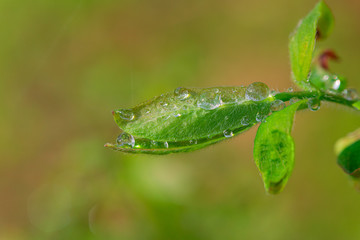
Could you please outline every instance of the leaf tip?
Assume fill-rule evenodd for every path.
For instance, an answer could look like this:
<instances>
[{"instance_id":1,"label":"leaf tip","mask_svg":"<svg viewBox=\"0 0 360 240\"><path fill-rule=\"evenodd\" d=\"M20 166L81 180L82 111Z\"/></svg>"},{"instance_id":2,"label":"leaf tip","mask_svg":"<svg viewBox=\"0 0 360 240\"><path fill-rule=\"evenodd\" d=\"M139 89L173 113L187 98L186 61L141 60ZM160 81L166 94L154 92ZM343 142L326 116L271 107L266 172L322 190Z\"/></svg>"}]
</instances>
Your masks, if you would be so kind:
<instances>
[{"instance_id":1,"label":"leaf tip","mask_svg":"<svg viewBox=\"0 0 360 240\"><path fill-rule=\"evenodd\" d=\"M356 102L351 105L358 110L360 110L360 100Z\"/></svg>"},{"instance_id":2,"label":"leaf tip","mask_svg":"<svg viewBox=\"0 0 360 240\"><path fill-rule=\"evenodd\" d=\"M265 184L265 188L267 192L268 193L274 195L278 194L282 192L286 184L287 180L287 178L285 178L277 182L272 182Z\"/></svg>"}]
</instances>

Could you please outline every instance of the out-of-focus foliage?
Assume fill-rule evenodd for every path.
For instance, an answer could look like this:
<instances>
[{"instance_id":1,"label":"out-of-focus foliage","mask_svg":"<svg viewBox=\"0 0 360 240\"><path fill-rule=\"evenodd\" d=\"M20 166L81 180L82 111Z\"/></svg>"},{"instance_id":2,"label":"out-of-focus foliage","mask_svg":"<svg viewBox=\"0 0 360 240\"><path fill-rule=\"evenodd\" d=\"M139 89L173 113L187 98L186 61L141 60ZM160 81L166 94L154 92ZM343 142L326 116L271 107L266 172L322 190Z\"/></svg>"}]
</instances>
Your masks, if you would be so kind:
<instances>
[{"instance_id":1,"label":"out-of-focus foliage","mask_svg":"<svg viewBox=\"0 0 360 240\"><path fill-rule=\"evenodd\" d=\"M360 176L359 172L360 166L360 129L357 129L357 130L338 140L335 146L335 151L338 157L338 163L341 168L348 174L354 177L359 178Z\"/></svg>"},{"instance_id":2,"label":"out-of-focus foliage","mask_svg":"<svg viewBox=\"0 0 360 240\"><path fill-rule=\"evenodd\" d=\"M291 66L293 77L296 84L305 89L310 89L311 87L309 83L309 75L311 67L311 63L313 59L313 54L315 47L316 40L319 38L323 39L328 37L332 30L334 23L334 18L330 10L324 1L320 1L315 7L305 18L301 19L298 25L290 39L289 45Z\"/></svg>"},{"instance_id":3,"label":"out-of-focus foliage","mask_svg":"<svg viewBox=\"0 0 360 240\"><path fill-rule=\"evenodd\" d=\"M247 85L255 81L262 81L272 88L284 91L289 82L288 35L298 20L314 6L314 1L197 1L98 1L0 0L0 7L0 94L1 98L0 137L0 239L262 239L287 239L291 236L300 239L358 239L360 235L357 221L360 211L358 204L360 197L351 187L345 188L348 180L336 165L336 155L329 150L338 138L358 127L358 115L344 114L344 109L323 107L317 114L298 113L293 135L298 147L295 151L297 163L288 187L280 196L265 196L256 167L251 158L255 128L226 144L220 144L203 151L172 156L146 156L121 154L103 149L103 143L116 137L118 128L111 118L111 111L119 107L130 107L144 100L179 87L200 87L220 85ZM327 42L328 47L334 46L343 61L341 72L353 81L351 87L360 88L356 66L360 56L358 27L360 6L358 1L329 1L337 20L333 36Z\"/></svg>"}]
</instances>

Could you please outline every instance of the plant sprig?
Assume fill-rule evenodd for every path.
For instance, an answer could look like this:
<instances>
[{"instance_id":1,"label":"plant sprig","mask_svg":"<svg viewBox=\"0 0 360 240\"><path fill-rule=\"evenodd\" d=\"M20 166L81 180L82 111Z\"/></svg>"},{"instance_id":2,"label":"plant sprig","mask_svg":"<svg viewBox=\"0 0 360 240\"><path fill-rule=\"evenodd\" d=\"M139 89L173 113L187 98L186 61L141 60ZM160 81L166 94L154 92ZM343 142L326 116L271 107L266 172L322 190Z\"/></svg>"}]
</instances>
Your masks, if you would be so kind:
<instances>
[{"instance_id":1,"label":"plant sprig","mask_svg":"<svg viewBox=\"0 0 360 240\"><path fill-rule=\"evenodd\" d=\"M302 91L288 91L278 93L270 90L268 86L260 82L253 83L246 87L219 87L199 89L191 88L178 88L173 91L154 98L131 109L118 109L112 112L115 120L122 132L114 144L107 143L106 147L116 150L129 153L164 154L193 151L235 136L260 123L255 139L254 150L254 159L263 178L265 189L270 193L276 193L281 192L290 177L294 163L294 142L291 136L292 124L296 111L307 109L314 111L319 110L321 102L325 101L339 104L360 111L360 100L355 89L346 88L347 82L345 78L330 71L328 67L328 61L337 57L333 51L328 50L315 57L314 51L317 40L322 40L329 36L334 24L334 20L331 11L324 2L320 1L315 7L298 25L290 39L289 49L293 80ZM357 179L360 175L359 145L360 135L355 133L355 139L352 134L351 140L337 148L338 162L345 172Z\"/></svg>"}]
</instances>

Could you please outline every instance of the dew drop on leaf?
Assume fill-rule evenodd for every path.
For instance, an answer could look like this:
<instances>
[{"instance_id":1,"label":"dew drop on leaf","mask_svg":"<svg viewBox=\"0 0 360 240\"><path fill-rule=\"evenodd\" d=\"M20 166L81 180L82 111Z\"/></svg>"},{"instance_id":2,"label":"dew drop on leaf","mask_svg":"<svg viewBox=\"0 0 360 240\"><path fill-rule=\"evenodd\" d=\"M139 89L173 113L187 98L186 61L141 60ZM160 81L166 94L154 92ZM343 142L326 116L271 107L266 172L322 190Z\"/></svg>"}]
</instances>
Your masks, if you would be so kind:
<instances>
[{"instance_id":1,"label":"dew drop on leaf","mask_svg":"<svg viewBox=\"0 0 360 240\"><path fill-rule=\"evenodd\" d=\"M271 111L279 111L285 108L285 103L281 100L278 99L274 101L271 104Z\"/></svg>"},{"instance_id":2,"label":"dew drop on leaf","mask_svg":"<svg viewBox=\"0 0 360 240\"><path fill-rule=\"evenodd\" d=\"M326 81L325 84L325 88L328 89L335 90L335 91L340 89L342 83L340 79L339 80L338 76L334 75L332 79L330 81Z\"/></svg>"},{"instance_id":3,"label":"dew drop on leaf","mask_svg":"<svg viewBox=\"0 0 360 240\"><path fill-rule=\"evenodd\" d=\"M125 109L119 109L121 110L117 110L116 109L115 114L118 114L123 120L130 121L135 119L135 114L131 111L133 110Z\"/></svg>"},{"instance_id":4,"label":"dew drop on leaf","mask_svg":"<svg viewBox=\"0 0 360 240\"><path fill-rule=\"evenodd\" d=\"M308 108L312 111L316 111L320 109L320 100L316 98L312 98L308 100Z\"/></svg>"},{"instance_id":5,"label":"dew drop on leaf","mask_svg":"<svg viewBox=\"0 0 360 240\"><path fill-rule=\"evenodd\" d=\"M359 96L356 90L357 89L346 89L342 92L342 96L346 99L351 101L355 100L359 98Z\"/></svg>"},{"instance_id":6,"label":"dew drop on leaf","mask_svg":"<svg viewBox=\"0 0 360 240\"><path fill-rule=\"evenodd\" d=\"M257 122L261 122L265 121L266 115L263 114L259 112L256 114L256 120Z\"/></svg>"},{"instance_id":7,"label":"dew drop on leaf","mask_svg":"<svg viewBox=\"0 0 360 240\"><path fill-rule=\"evenodd\" d=\"M246 116L244 116L241 120L241 125L246 126L250 124L250 119Z\"/></svg>"},{"instance_id":8,"label":"dew drop on leaf","mask_svg":"<svg viewBox=\"0 0 360 240\"><path fill-rule=\"evenodd\" d=\"M271 90L270 93L271 96L273 96L277 94L278 92L275 90Z\"/></svg>"},{"instance_id":9,"label":"dew drop on leaf","mask_svg":"<svg viewBox=\"0 0 360 240\"><path fill-rule=\"evenodd\" d=\"M289 102L290 102L291 105L299 101L301 99L294 97L292 98L291 98Z\"/></svg>"},{"instance_id":10,"label":"dew drop on leaf","mask_svg":"<svg viewBox=\"0 0 360 240\"><path fill-rule=\"evenodd\" d=\"M150 144L151 146L152 147L157 148L159 144L158 143L157 141L151 140Z\"/></svg>"},{"instance_id":11,"label":"dew drop on leaf","mask_svg":"<svg viewBox=\"0 0 360 240\"><path fill-rule=\"evenodd\" d=\"M162 107L167 107L168 105L168 103L167 102L161 101L160 104Z\"/></svg>"},{"instance_id":12,"label":"dew drop on leaf","mask_svg":"<svg viewBox=\"0 0 360 240\"><path fill-rule=\"evenodd\" d=\"M119 146L124 146L133 148L135 144L135 140L133 136L131 134L124 132L120 134L117 139L116 142Z\"/></svg>"},{"instance_id":13,"label":"dew drop on leaf","mask_svg":"<svg viewBox=\"0 0 360 240\"><path fill-rule=\"evenodd\" d=\"M179 99L180 100L184 100L190 96L190 92L189 90L185 88L179 87L180 88L176 88L174 91L174 93L175 97Z\"/></svg>"},{"instance_id":14,"label":"dew drop on leaf","mask_svg":"<svg viewBox=\"0 0 360 240\"><path fill-rule=\"evenodd\" d=\"M261 101L265 99L269 96L270 91L269 87L265 84L261 82L256 82L251 84L247 87L245 95L246 97L246 99L254 101Z\"/></svg>"},{"instance_id":15,"label":"dew drop on leaf","mask_svg":"<svg viewBox=\"0 0 360 240\"><path fill-rule=\"evenodd\" d=\"M202 93L201 94L197 103L197 106L203 109L208 110L212 110L218 108L222 103L221 99L221 95L220 95L213 91L206 91ZM218 90L217 88L216 90Z\"/></svg>"},{"instance_id":16,"label":"dew drop on leaf","mask_svg":"<svg viewBox=\"0 0 360 240\"><path fill-rule=\"evenodd\" d=\"M234 133L232 131L228 130L225 130L223 131L224 137L229 138L234 136Z\"/></svg>"}]
</instances>

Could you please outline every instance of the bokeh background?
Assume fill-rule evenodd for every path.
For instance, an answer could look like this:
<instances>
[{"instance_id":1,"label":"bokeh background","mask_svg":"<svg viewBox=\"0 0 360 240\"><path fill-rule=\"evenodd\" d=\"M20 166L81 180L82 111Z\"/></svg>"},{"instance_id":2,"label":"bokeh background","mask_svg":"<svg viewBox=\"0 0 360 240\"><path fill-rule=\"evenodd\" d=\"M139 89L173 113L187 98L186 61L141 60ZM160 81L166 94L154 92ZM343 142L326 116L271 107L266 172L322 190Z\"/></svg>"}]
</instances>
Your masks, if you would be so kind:
<instances>
[{"instance_id":1,"label":"bokeh background","mask_svg":"<svg viewBox=\"0 0 360 240\"><path fill-rule=\"evenodd\" d=\"M155 96L179 87L203 87L229 85L247 85L255 81L262 81L280 92L292 87L287 49L288 37L301 17L305 16L317 2L312 0L299 1L277 0L268 1L202 0L169 1L165 0L32 0L0 0L0 239L147 239L360 239L360 193L353 189L349 180L337 165L333 147L336 140L359 126L359 115L348 109L325 103L318 112L305 111L297 114L293 135L296 143L296 163L294 171L283 193L276 196L267 195L252 156L253 140L256 132L255 128L236 138L193 153L163 156L129 155L103 148L105 142L114 142L120 131L112 119L111 110L122 107L129 107ZM360 2L356 0L327 0L337 19L333 35L320 46L334 48L343 61L331 64L332 70L347 76L351 87L360 88L359 74L360 52Z\"/></svg>"}]
</instances>

